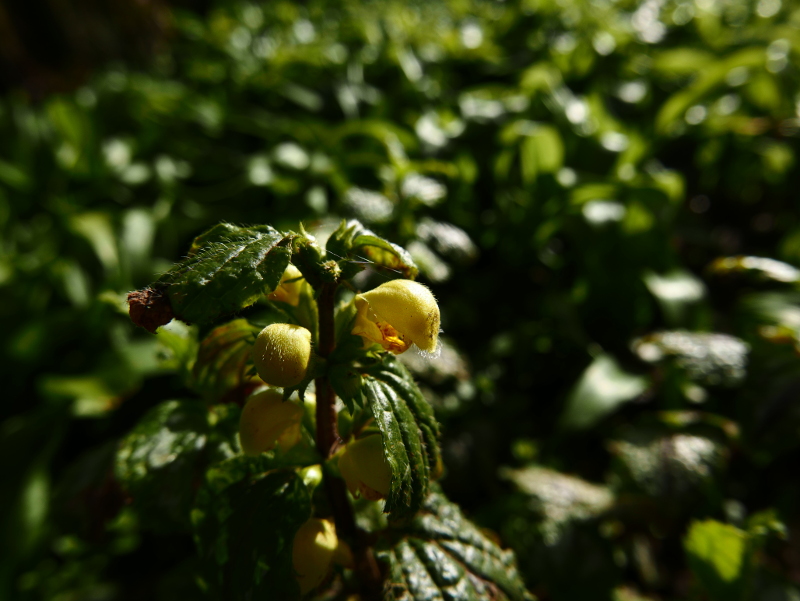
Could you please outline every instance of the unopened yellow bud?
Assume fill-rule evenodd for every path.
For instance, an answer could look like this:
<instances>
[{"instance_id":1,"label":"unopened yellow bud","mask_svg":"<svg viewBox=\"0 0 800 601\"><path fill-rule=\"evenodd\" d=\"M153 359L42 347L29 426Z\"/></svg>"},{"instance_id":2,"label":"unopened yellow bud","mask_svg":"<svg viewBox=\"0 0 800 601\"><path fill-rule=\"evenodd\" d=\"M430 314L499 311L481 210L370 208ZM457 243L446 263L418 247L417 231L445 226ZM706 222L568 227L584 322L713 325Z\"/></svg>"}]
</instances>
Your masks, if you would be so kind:
<instances>
[{"instance_id":1,"label":"unopened yellow bud","mask_svg":"<svg viewBox=\"0 0 800 601\"><path fill-rule=\"evenodd\" d=\"M303 596L321 584L331 570L332 563L338 547L338 540L333 523L328 520L311 518L300 527L294 538L292 553L293 565L296 579L300 587Z\"/></svg>"},{"instance_id":2,"label":"unopened yellow bud","mask_svg":"<svg viewBox=\"0 0 800 601\"><path fill-rule=\"evenodd\" d=\"M281 393L273 389L269 389L255 394L249 397L241 413L239 428L240 442L244 453L253 456L272 449L277 445L285 452L297 443L301 436L301 422L304 411L301 406L291 401L284 402Z\"/></svg>"},{"instance_id":3,"label":"unopened yellow bud","mask_svg":"<svg viewBox=\"0 0 800 601\"><path fill-rule=\"evenodd\" d=\"M349 490L355 497L362 496L367 500L376 501L387 497L391 488L391 469L385 458L381 434L373 434L352 442L347 445L338 460L338 466Z\"/></svg>"},{"instance_id":4,"label":"unopened yellow bud","mask_svg":"<svg viewBox=\"0 0 800 601\"><path fill-rule=\"evenodd\" d=\"M356 296L355 300L357 313L352 333L363 337L366 342L378 343L385 349L397 354L404 352L414 343L423 351L434 352L437 348L440 323L440 314L437 302L430 290L425 286L411 280L398 279L387 282L370 291Z\"/></svg>"},{"instance_id":5,"label":"unopened yellow bud","mask_svg":"<svg viewBox=\"0 0 800 601\"><path fill-rule=\"evenodd\" d=\"M258 336L252 351L253 360L257 371L262 380L270 385L280 387L290 387L299 384L306 375L311 358L311 332L301 326L281 323L270 325L263 329Z\"/></svg>"},{"instance_id":6,"label":"unopened yellow bud","mask_svg":"<svg viewBox=\"0 0 800 601\"><path fill-rule=\"evenodd\" d=\"M277 288L266 296L269 300L285 302L296 307L299 303L301 293L306 283L301 272L293 264L289 264L284 272Z\"/></svg>"}]
</instances>

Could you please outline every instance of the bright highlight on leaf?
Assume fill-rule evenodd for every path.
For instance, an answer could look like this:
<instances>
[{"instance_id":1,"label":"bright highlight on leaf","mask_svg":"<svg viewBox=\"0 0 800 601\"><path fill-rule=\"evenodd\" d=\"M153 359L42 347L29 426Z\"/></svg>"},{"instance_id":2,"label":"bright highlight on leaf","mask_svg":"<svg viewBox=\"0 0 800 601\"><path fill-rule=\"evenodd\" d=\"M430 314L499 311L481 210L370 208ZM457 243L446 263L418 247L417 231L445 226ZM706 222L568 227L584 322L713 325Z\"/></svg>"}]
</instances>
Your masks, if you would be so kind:
<instances>
[{"instance_id":1,"label":"bright highlight on leaf","mask_svg":"<svg viewBox=\"0 0 800 601\"><path fill-rule=\"evenodd\" d=\"M290 387L299 384L306 375L311 357L311 332L305 328L292 324L277 323L267 326L260 333L253 348L253 360L259 376L269 385L280 387Z\"/></svg>"},{"instance_id":2,"label":"bright highlight on leaf","mask_svg":"<svg viewBox=\"0 0 800 601\"><path fill-rule=\"evenodd\" d=\"M285 452L298 442L301 436L300 425L304 411L302 407L291 401L283 401L283 396L278 390L270 389L255 394L250 397L242 411L240 420L239 431L241 446L246 455L258 455L263 452L271 450L277 445Z\"/></svg>"},{"instance_id":3,"label":"bright highlight on leaf","mask_svg":"<svg viewBox=\"0 0 800 601\"><path fill-rule=\"evenodd\" d=\"M349 443L339 458L339 468L350 492L356 497L361 496L370 501L376 501L387 497L391 488L391 469L385 458L381 434L375 434Z\"/></svg>"},{"instance_id":4,"label":"bright highlight on leaf","mask_svg":"<svg viewBox=\"0 0 800 601\"><path fill-rule=\"evenodd\" d=\"M366 343L377 343L387 350L397 354L405 352L412 344L416 344L422 351L433 352L437 350L440 321L440 314L437 302L430 290L426 286L410 280L393 280L365 293L356 296L357 315L352 333L363 337Z\"/></svg>"}]
</instances>

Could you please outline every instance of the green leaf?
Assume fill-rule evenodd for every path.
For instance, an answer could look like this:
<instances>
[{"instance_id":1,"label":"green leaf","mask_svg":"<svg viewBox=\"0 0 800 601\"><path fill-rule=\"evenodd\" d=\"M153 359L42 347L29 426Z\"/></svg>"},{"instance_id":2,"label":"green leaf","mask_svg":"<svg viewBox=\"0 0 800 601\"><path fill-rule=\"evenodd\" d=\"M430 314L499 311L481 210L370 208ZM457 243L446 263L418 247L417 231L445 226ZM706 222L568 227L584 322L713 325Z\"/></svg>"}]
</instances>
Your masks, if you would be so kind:
<instances>
[{"instance_id":1,"label":"green leaf","mask_svg":"<svg viewBox=\"0 0 800 601\"><path fill-rule=\"evenodd\" d=\"M136 508L158 527L168 530L188 527L189 512L196 488L195 483L202 473L202 454L207 444L209 431L208 410L202 402L171 400L163 403L152 409L120 443L116 458L115 473L116 477L132 496Z\"/></svg>"},{"instance_id":2,"label":"green leaf","mask_svg":"<svg viewBox=\"0 0 800 601\"><path fill-rule=\"evenodd\" d=\"M744 598L746 573L750 559L747 534L736 527L713 520L693 521L684 542L688 563L700 583L713 600L731 600Z\"/></svg>"},{"instance_id":3,"label":"green leaf","mask_svg":"<svg viewBox=\"0 0 800 601\"><path fill-rule=\"evenodd\" d=\"M765 257L740 256L718 258L708 267L711 273L720 275L741 274L750 277L755 280L788 283L800 283L800 270L789 264L773 259Z\"/></svg>"},{"instance_id":4,"label":"green leaf","mask_svg":"<svg viewBox=\"0 0 800 601\"><path fill-rule=\"evenodd\" d=\"M437 491L428 496L421 512L410 522L400 527L389 529L376 547L378 559L388 565L388 576L384 589L383 601L421 601L438 600L459 601L478 601L489 599L496 601L528 601L534 599L527 591L517 570L513 553L501 549L481 532L479 528L465 518L458 507Z\"/></svg>"},{"instance_id":5,"label":"green leaf","mask_svg":"<svg viewBox=\"0 0 800 601\"><path fill-rule=\"evenodd\" d=\"M214 329L200 343L197 358L192 371L192 387L209 400L219 400L228 392L241 386L247 382L247 373L250 362L250 352L259 330L244 319L237 319Z\"/></svg>"},{"instance_id":6,"label":"green leaf","mask_svg":"<svg viewBox=\"0 0 800 601\"><path fill-rule=\"evenodd\" d=\"M632 345L634 350L643 361L656 363L672 358L677 366L685 371L689 378L702 384L735 386L743 380L746 374L749 346L741 339L725 334L675 330L677 331L658 332L636 339Z\"/></svg>"},{"instance_id":7,"label":"green leaf","mask_svg":"<svg viewBox=\"0 0 800 601\"><path fill-rule=\"evenodd\" d=\"M196 238L187 257L158 279L154 287L167 293L174 316L188 322L209 323L224 315L232 313L253 304L260 297L276 288L291 256L290 242L292 234L285 235L269 226L240 227L222 222Z\"/></svg>"},{"instance_id":8,"label":"green leaf","mask_svg":"<svg viewBox=\"0 0 800 601\"><path fill-rule=\"evenodd\" d=\"M726 452L721 444L709 438L685 433L677 433L665 435L658 431L645 429L633 429L624 436L610 443L608 448L619 459L622 476L633 483L636 488L651 496L670 500L669 510L681 509L688 497L714 485L714 478L720 473L726 462Z\"/></svg>"},{"instance_id":9,"label":"green leaf","mask_svg":"<svg viewBox=\"0 0 800 601\"><path fill-rule=\"evenodd\" d=\"M539 529L546 544L553 546L557 543L569 524L589 520L602 515L613 507L615 500L614 495L608 487L594 484L577 477L561 473L544 467L532 465L519 469L501 468L500 477L510 480L520 492L526 496L528 507L541 517Z\"/></svg>"},{"instance_id":10,"label":"green leaf","mask_svg":"<svg viewBox=\"0 0 800 601\"><path fill-rule=\"evenodd\" d=\"M442 461L438 442L439 428L432 410L406 368L394 356L386 355L382 362L367 370L363 379L363 392L367 399L376 422L383 436L384 450L392 472L392 487L384 509L396 519L407 517L416 513L422 505L429 491L429 482L441 469Z\"/></svg>"},{"instance_id":11,"label":"green leaf","mask_svg":"<svg viewBox=\"0 0 800 601\"><path fill-rule=\"evenodd\" d=\"M232 483L218 479L208 481L198 494L196 507L192 512L192 520L203 573L201 585L217 597L225 600L278 599L289 601L300 598L300 589L293 576L292 549L294 535L311 514L310 494L302 480L293 470L281 470L262 475L246 477Z\"/></svg>"},{"instance_id":12,"label":"green leaf","mask_svg":"<svg viewBox=\"0 0 800 601\"><path fill-rule=\"evenodd\" d=\"M631 400L646 390L648 384L644 378L630 374L622 370L610 355L599 355L586 369L567 399L567 405L561 419L562 426L571 429L582 429L589 428L624 402Z\"/></svg>"},{"instance_id":13,"label":"green leaf","mask_svg":"<svg viewBox=\"0 0 800 601\"><path fill-rule=\"evenodd\" d=\"M343 221L338 229L333 233L326 244L326 248L333 256L341 261L343 277L347 279L368 265L378 268L383 268L398 272L405 278L414 279L418 273L418 269L409 253L401 247L377 236L356 220Z\"/></svg>"}]
</instances>

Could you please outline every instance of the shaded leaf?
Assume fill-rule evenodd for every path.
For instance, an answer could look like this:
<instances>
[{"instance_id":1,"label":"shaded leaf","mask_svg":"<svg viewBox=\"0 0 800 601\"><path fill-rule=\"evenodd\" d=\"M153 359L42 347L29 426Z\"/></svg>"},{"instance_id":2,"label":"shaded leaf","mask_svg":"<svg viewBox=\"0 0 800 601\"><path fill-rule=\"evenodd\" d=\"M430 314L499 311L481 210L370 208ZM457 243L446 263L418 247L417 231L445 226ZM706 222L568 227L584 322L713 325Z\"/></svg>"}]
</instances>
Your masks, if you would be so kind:
<instances>
[{"instance_id":1,"label":"shaded leaf","mask_svg":"<svg viewBox=\"0 0 800 601\"><path fill-rule=\"evenodd\" d=\"M248 477L232 482L216 479L208 481L198 494L196 505L192 512L192 522L202 568L201 586L220 598L233 601L255 599L300 599L300 589L293 576L292 547L295 533L311 514L310 494L302 480L294 471L289 470Z\"/></svg>"},{"instance_id":2,"label":"shaded leaf","mask_svg":"<svg viewBox=\"0 0 800 601\"><path fill-rule=\"evenodd\" d=\"M120 443L116 458L115 475L132 497L137 508L146 514L151 521L161 527L168 529L188 526L189 511L202 470L201 457L208 441L209 428L207 407L200 402L172 400L163 403L152 409Z\"/></svg>"},{"instance_id":3,"label":"shaded leaf","mask_svg":"<svg viewBox=\"0 0 800 601\"><path fill-rule=\"evenodd\" d=\"M521 601L534 599L526 590L518 571L512 552L501 549L463 516L459 508L437 491L429 495L420 513L410 522L400 527L388 529L386 538L378 542L377 553L378 559L388 565L388 577L384 590L384 601L426 601L430 600L475 601L489 599L497 601Z\"/></svg>"},{"instance_id":4,"label":"shaded leaf","mask_svg":"<svg viewBox=\"0 0 800 601\"><path fill-rule=\"evenodd\" d=\"M501 476L513 482L518 490L529 498L529 507L542 516L542 522L540 528L545 543L551 545L556 543L561 533L562 527L572 522L584 521L601 515L612 507L614 496L608 487L591 483L576 477L538 466L530 466L519 469L506 468L501 471Z\"/></svg>"},{"instance_id":5,"label":"shaded leaf","mask_svg":"<svg viewBox=\"0 0 800 601\"><path fill-rule=\"evenodd\" d=\"M430 480L439 474L442 464L438 440L439 436L439 427L432 410L406 368L393 356L386 356L382 362L363 373L363 393L367 399L376 422L383 436L384 450L392 472L392 487L384 509L395 518L411 516L419 510L428 493Z\"/></svg>"},{"instance_id":6,"label":"shaded leaf","mask_svg":"<svg viewBox=\"0 0 800 601\"><path fill-rule=\"evenodd\" d=\"M152 288L167 295L175 316L187 322L208 323L224 315L232 313L253 304L258 298L276 288L291 256L290 235L286 235L268 226L240 227L225 223L221 223L197 237L193 243L188 256L159 278Z\"/></svg>"},{"instance_id":7,"label":"shaded leaf","mask_svg":"<svg viewBox=\"0 0 800 601\"><path fill-rule=\"evenodd\" d=\"M609 444L610 449L620 460L626 476L631 479L639 489L652 496L674 499L695 492L712 483L714 477L724 465L726 456L724 448L717 442L709 438L681 433L662 435L657 432L644 430L634 430L624 437Z\"/></svg>"},{"instance_id":8,"label":"shaded leaf","mask_svg":"<svg viewBox=\"0 0 800 601\"><path fill-rule=\"evenodd\" d=\"M229 391L245 384L248 380L247 373L250 362L250 354L255 338L259 332L259 328L251 325L246 319L238 319L213 329L201 342L192 372L192 387L208 399L219 400Z\"/></svg>"}]
</instances>

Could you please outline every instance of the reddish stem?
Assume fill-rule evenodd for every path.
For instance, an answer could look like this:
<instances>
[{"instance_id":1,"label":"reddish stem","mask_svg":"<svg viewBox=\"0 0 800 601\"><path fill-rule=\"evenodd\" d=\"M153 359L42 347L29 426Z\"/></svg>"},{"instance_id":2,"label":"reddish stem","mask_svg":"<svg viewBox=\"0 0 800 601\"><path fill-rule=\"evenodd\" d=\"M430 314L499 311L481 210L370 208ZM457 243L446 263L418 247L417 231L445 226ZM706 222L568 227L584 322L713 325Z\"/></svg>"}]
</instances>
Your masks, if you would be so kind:
<instances>
[{"instance_id":1,"label":"reddish stem","mask_svg":"<svg viewBox=\"0 0 800 601\"><path fill-rule=\"evenodd\" d=\"M316 379L315 383L317 404L316 409L317 430L316 435L317 450L325 460L331 457L340 442L338 431L337 414L335 406L336 397L328 377L324 375ZM319 336L317 354L325 360L335 349L334 312L334 301L336 288L335 284L323 284L318 300L319 322Z\"/></svg>"},{"instance_id":2,"label":"reddish stem","mask_svg":"<svg viewBox=\"0 0 800 601\"><path fill-rule=\"evenodd\" d=\"M338 536L352 543L355 562L355 570L359 577L362 596L367 599L378 599L381 588L381 575L374 555L371 549L365 532L358 529L350 503L348 499L344 480L324 474L324 485L332 510ZM339 436L335 393L327 376L323 375L315 380L316 396L316 418L317 422L316 441L318 451L324 459L330 458L342 442ZM318 299L319 325L319 334L317 354L326 360L335 349L335 334L334 307L336 284L323 284Z\"/></svg>"}]
</instances>

